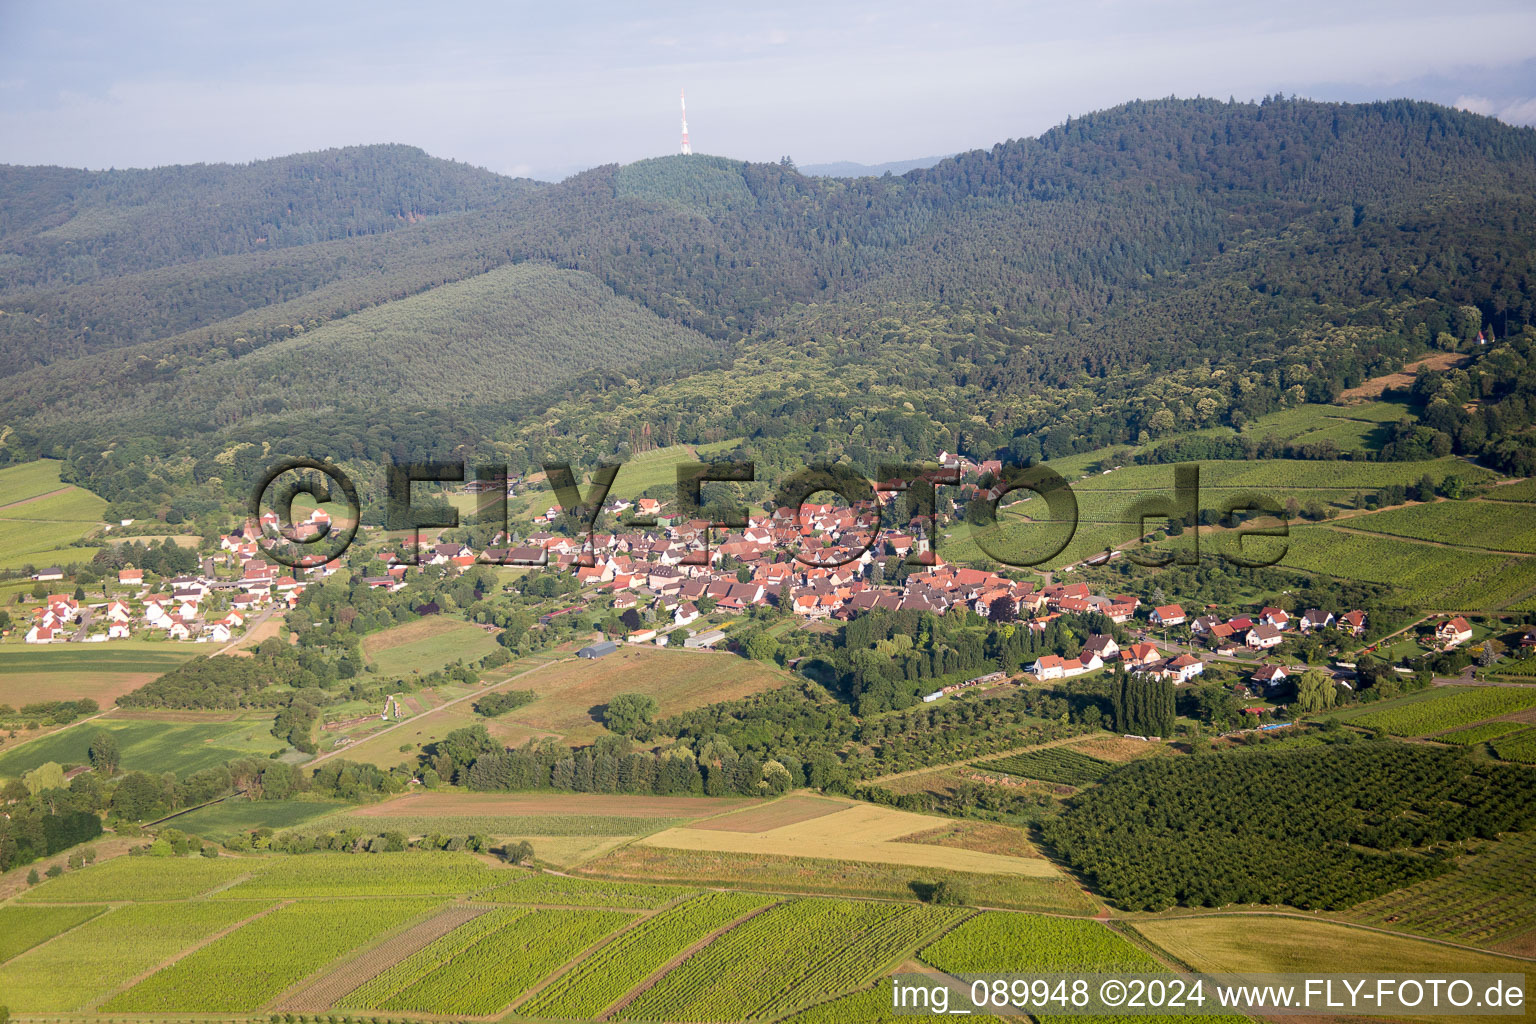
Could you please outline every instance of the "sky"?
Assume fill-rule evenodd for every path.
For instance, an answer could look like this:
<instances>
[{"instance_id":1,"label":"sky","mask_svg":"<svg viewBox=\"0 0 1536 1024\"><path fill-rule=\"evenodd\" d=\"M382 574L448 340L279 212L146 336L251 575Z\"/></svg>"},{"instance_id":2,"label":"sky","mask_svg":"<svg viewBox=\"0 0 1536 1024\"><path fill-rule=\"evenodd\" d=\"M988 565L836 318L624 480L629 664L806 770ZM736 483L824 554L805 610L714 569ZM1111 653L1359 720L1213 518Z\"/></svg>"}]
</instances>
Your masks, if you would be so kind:
<instances>
[{"instance_id":1,"label":"sky","mask_svg":"<svg viewBox=\"0 0 1536 1024\"><path fill-rule=\"evenodd\" d=\"M85 3L68 0L0 0L0 163L102 168L251 160L358 143L400 142L506 174L557 180L586 167L677 152L680 90L686 88L693 151L756 160L879 162L958 152L1042 132L1070 117L1138 98L1199 95L1253 100L1274 93L1344 101L1410 97L1456 105L1521 125L1536 125L1536 5L1527 0L1241 3L1236 0L1081 0L1071 3L882 0L877 3L490 3L393 5L386 2Z\"/></svg>"}]
</instances>

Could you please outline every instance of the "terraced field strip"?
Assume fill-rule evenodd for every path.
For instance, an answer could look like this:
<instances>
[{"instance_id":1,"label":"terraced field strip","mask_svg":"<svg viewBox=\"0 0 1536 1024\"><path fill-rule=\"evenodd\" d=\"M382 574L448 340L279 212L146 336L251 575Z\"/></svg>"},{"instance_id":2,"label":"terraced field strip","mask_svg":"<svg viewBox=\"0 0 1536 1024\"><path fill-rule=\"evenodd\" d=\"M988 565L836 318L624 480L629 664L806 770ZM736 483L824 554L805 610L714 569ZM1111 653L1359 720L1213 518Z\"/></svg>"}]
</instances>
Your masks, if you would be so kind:
<instances>
[{"instance_id":1,"label":"terraced field strip","mask_svg":"<svg viewBox=\"0 0 1536 1024\"><path fill-rule=\"evenodd\" d=\"M444 910L431 918L391 938L332 970L299 990L277 1001L273 1008L278 1011L309 1012L325 1011L343 997L438 939L489 910L486 906L458 905Z\"/></svg>"}]
</instances>

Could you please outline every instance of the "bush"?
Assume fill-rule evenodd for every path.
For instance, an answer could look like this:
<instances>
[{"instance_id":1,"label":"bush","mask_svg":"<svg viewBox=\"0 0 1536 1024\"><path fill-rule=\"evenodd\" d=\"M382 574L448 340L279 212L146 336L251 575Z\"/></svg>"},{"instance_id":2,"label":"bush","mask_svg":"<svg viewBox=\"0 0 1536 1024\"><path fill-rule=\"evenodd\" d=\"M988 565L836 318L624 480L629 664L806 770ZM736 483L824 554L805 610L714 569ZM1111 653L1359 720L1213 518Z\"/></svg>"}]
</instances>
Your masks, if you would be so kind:
<instances>
[{"instance_id":1,"label":"bush","mask_svg":"<svg viewBox=\"0 0 1536 1024\"><path fill-rule=\"evenodd\" d=\"M46 870L45 874L50 878L56 878L64 873L64 869L62 865L58 863L54 863Z\"/></svg>"}]
</instances>

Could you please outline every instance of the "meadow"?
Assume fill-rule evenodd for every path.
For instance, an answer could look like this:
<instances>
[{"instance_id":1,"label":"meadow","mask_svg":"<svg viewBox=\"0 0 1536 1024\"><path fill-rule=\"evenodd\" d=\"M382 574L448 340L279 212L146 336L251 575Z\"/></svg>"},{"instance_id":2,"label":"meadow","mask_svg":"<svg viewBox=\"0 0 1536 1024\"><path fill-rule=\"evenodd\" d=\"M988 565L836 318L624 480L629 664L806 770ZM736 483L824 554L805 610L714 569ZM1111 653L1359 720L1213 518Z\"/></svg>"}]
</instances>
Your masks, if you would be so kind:
<instances>
[{"instance_id":1,"label":"meadow","mask_svg":"<svg viewBox=\"0 0 1536 1024\"><path fill-rule=\"evenodd\" d=\"M199 652L191 647L156 641L119 640L101 644L66 644L39 646L0 645L0 701L17 707L40 700L94 699L103 708L109 708L120 695L127 694L195 656Z\"/></svg>"},{"instance_id":2,"label":"meadow","mask_svg":"<svg viewBox=\"0 0 1536 1024\"><path fill-rule=\"evenodd\" d=\"M534 689L537 699L500 717L506 722L541 732L555 734L572 744L588 744L607 731L602 723L602 709L614 696L626 692L643 692L657 698L659 718L680 714L715 702L728 701L784 685L793 678L779 668L722 653L672 650L645 646L623 645L621 649L599 660L571 659L526 677L518 686Z\"/></svg>"},{"instance_id":3,"label":"meadow","mask_svg":"<svg viewBox=\"0 0 1536 1024\"><path fill-rule=\"evenodd\" d=\"M676 485L676 466L685 462L707 461L736 447L742 439L738 438L714 443L694 446L676 445L652 449L632 456L623 463L610 491L612 497L634 499L651 488L665 486L670 492Z\"/></svg>"},{"instance_id":4,"label":"meadow","mask_svg":"<svg viewBox=\"0 0 1536 1024\"><path fill-rule=\"evenodd\" d=\"M1435 698L1364 714L1352 717L1351 724L1372 728L1380 728L1393 735L1406 736L1421 736L1446 731L1461 726L1536 707L1536 688L1494 687L1439 687Z\"/></svg>"},{"instance_id":5,"label":"meadow","mask_svg":"<svg viewBox=\"0 0 1536 1024\"><path fill-rule=\"evenodd\" d=\"M146 717L104 717L55 732L0 754L0 777L17 777L50 760L67 766L88 763L88 749L96 732L108 732L116 738L121 752L122 770L174 771L181 775L247 756L264 757L286 745L270 734L272 716L256 713L237 715L211 711L189 720L179 713L173 721Z\"/></svg>"},{"instance_id":6,"label":"meadow","mask_svg":"<svg viewBox=\"0 0 1536 1024\"><path fill-rule=\"evenodd\" d=\"M364 658L383 676L403 676L429 673L461 660L467 664L484 657L496 648L494 636L489 632L460 618L445 615L427 616L368 635L363 641Z\"/></svg>"}]
</instances>

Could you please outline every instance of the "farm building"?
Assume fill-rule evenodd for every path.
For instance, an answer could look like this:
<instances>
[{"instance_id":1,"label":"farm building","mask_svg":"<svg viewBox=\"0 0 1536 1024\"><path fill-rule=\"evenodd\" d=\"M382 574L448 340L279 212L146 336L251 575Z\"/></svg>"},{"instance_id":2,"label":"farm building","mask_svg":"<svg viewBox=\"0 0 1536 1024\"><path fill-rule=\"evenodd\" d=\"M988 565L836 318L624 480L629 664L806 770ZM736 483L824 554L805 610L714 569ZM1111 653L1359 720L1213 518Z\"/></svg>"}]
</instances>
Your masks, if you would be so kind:
<instances>
[{"instance_id":1,"label":"farm building","mask_svg":"<svg viewBox=\"0 0 1536 1024\"><path fill-rule=\"evenodd\" d=\"M603 641L579 649L576 653L578 658L593 659L599 658L611 653L617 649L617 644L612 641Z\"/></svg>"}]
</instances>

